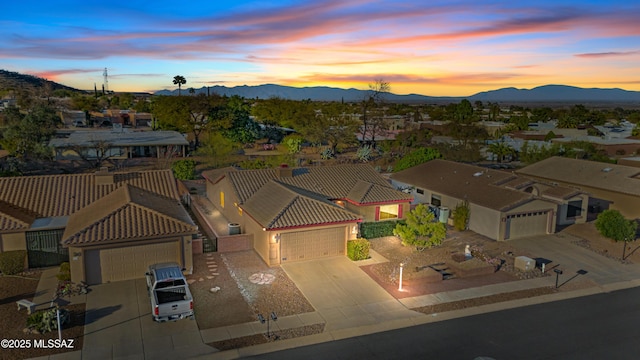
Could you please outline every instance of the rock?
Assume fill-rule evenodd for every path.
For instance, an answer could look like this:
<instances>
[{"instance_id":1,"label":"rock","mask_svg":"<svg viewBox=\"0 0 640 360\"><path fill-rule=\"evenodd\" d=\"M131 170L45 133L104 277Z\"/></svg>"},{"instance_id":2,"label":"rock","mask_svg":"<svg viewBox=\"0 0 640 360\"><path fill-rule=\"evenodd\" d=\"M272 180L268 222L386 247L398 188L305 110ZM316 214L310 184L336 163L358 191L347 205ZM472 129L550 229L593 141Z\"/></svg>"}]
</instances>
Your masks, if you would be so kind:
<instances>
[{"instance_id":1,"label":"rock","mask_svg":"<svg viewBox=\"0 0 640 360\"><path fill-rule=\"evenodd\" d=\"M221 290L221 288L217 286L212 288L211 287L210 292L215 293Z\"/></svg>"},{"instance_id":2,"label":"rock","mask_svg":"<svg viewBox=\"0 0 640 360\"><path fill-rule=\"evenodd\" d=\"M190 285L196 282L196 280L194 279L190 279L186 281L188 282L187 283Z\"/></svg>"},{"instance_id":3,"label":"rock","mask_svg":"<svg viewBox=\"0 0 640 360\"><path fill-rule=\"evenodd\" d=\"M23 331L23 333L27 334L31 332L29 328L24 328Z\"/></svg>"}]
</instances>

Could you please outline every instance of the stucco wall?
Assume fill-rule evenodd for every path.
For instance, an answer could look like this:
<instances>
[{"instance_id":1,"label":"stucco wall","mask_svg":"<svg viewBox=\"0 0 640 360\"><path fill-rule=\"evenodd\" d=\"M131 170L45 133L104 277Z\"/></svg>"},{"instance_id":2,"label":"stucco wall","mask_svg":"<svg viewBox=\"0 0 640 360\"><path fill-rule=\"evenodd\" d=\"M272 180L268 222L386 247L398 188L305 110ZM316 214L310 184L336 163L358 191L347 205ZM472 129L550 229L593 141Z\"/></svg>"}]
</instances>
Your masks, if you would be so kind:
<instances>
[{"instance_id":1,"label":"stucco wall","mask_svg":"<svg viewBox=\"0 0 640 360\"><path fill-rule=\"evenodd\" d=\"M1 235L2 242L0 250L4 252L4 251L27 250L26 243L25 233L21 232L19 233L10 233Z\"/></svg>"}]
</instances>

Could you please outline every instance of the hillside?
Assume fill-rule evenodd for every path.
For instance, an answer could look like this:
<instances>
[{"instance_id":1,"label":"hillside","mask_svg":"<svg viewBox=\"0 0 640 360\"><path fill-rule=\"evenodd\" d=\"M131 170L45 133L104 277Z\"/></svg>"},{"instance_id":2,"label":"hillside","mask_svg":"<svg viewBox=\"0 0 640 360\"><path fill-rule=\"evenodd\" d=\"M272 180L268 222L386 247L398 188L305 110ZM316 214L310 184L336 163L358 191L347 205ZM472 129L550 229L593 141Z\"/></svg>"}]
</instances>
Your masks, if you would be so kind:
<instances>
[{"instance_id":1,"label":"hillside","mask_svg":"<svg viewBox=\"0 0 640 360\"><path fill-rule=\"evenodd\" d=\"M0 94L1 94L7 91L24 91L32 93L37 93L43 91L47 86L51 91L60 90L58 89L73 91L79 91L79 90L58 83L34 76L4 70L0 69Z\"/></svg>"},{"instance_id":2,"label":"hillside","mask_svg":"<svg viewBox=\"0 0 640 360\"><path fill-rule=\"evenodd\" d=\"M400 103L445 103L458 102L463 99L467 99L472 102L479 101L487 102L516 103L599 103L640 104L640 92L617 89L601 89L593 88L589 89L562 85L547 85L529 89L506 88L478 93L467 97L437 97L414 94L403 95L389 94L385 96L386 101ZM265 85L228 87L222 86L203 87L195 90L196 94L209 92L224 96L231 96L236 95L247 98L253 98L266 99L276 97L293 100L336 101L345 101L349 102L360 101L368 95L366 90L332 88L328 87L308 87L300 88L270 84ZM154 93L158 95L178 95L178 90L164 90Z\"/></svg>"}]
</instances>

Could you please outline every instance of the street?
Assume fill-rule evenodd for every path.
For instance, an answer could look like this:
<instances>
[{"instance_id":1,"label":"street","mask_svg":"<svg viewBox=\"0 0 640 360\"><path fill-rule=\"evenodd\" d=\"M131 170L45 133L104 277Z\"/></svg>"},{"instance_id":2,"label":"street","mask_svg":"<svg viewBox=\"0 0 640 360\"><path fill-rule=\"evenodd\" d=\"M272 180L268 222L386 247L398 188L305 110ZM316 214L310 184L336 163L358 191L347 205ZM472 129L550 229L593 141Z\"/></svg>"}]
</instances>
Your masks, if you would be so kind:
<instances>
[{"instance_id":1,"label":"street","mask_svg":"<svg viewBox=\"0 0 640 360\"><path fill-rule=\"evenodd\" d=\"M636 359L640 350L640 302L640 287L613 292L531 306L445 321L299 348L260 355L252 358L262 359L467 359Z\"/></svg>"}]
</instances>

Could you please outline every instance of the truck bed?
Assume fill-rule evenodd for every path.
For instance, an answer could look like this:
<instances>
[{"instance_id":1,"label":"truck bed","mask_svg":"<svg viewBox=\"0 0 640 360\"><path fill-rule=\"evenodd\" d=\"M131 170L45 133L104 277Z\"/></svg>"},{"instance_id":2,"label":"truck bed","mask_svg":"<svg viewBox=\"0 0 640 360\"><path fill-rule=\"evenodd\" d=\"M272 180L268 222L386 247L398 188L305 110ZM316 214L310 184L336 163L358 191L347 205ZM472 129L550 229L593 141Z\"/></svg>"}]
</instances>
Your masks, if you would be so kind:
<instances>
[{"instance_id":1,"label":"truck bed","mask_svg":"<svg viewBox=\"0 0 640 360\"><path fill-rule=\"evenodd\" d=\"M179 287L175 288L160 289L156 290L157 302L159 304L163 304L173 302L188 300L186 292L184 287Z\"/></svg>"}]
</instances>

